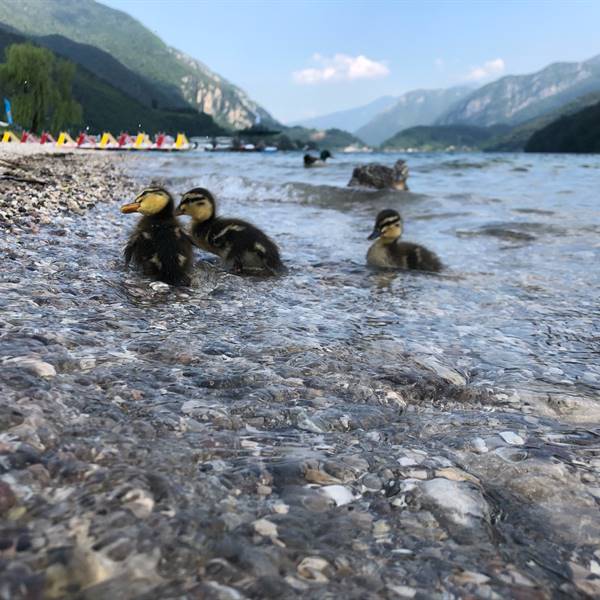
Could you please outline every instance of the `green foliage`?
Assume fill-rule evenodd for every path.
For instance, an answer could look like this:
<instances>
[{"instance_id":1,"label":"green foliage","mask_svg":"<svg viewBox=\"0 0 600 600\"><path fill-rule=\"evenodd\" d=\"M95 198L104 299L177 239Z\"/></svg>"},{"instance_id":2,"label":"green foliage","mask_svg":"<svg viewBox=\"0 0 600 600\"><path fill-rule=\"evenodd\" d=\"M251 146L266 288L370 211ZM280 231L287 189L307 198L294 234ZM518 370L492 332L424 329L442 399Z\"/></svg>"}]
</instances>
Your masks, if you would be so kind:
<instances>
[{"instance_id":1,"label":"green foliage","mask_svg":"<svg viewBox=\"0 0 600 600\"><path fill-rule=\"evenodd\" d=\"M26 43L10 45L6 51L6 62L0 65L0 79L4 92L11 98L14 121L26 129L38 133L45 129L56 131L65 126L81 122L82 114L81 106L73 99L71 89L76 66L64 60L56 58L49 50Z\"/></svg>"},{"instance_id":2,"label":"green foliage","mask_svg":"<svg viewBox=\"0 0 600 600\"><path fill-rule=\"evenodd\" d=\"M600 153L600 102L573 114L562 117L533 134L525 147L525 152L553 152L576 153Z\"/></svg>"}]
</instances>

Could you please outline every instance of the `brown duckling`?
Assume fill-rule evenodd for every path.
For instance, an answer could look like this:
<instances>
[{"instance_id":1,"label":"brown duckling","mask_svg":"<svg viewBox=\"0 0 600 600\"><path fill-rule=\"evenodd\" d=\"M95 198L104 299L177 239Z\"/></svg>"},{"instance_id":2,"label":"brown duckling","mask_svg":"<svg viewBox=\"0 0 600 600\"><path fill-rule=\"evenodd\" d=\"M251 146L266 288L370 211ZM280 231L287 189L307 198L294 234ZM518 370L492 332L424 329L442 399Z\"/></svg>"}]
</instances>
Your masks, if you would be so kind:
<instances>
[{"instance_id":1,"label":"brown duckling","mask_svg":"<svg viewBox=\"0 0 600 600\"><path fill-rule=\"evenodd\" d=\"M177 215L189 215L192 219L191 233L194 243L206 251L221 257L229 269L238 274L271 275L281 274L286 269L281 261L278 247L266 234L253 225L242 220L216 217L216 201L212 194L204 188L194 188L184 194L176 212Z\"/></svg>"},{"instance_id":2,"label":"brown duckling","mask_svg":"<svg viewBox=\"0 0 600 600\"><path fill-rule=\"evenodd\" d=\"M149 187L142 191L133 202L122 206L121 211L125 213L137 212L143 215L130 236L124 252L126 266L132 260L141 268L144 274L171 285L190 285L189 272L192 266L193 257L191 241L174 215L174 201L169 192L160 187Z\"/></svg>"},{"instance_id":3,"label":"brown duckling","mask_svg":"<svg viewBox=\"0 0 600 600\"><path fill-rule=\"evenodd\" d=\"M304 167L308 168L312 167L325 166L327 158L333 158L333 157L329 150L323 150L320 154L319 158L313 156L307 153L303 156Z\"/></svg>"},{"instance_id":4,"label":"brown duckling","mask_svg":"<svg viewBox=\"0 0 600 600\"><path fill-rule=\"evenodd\" d=\"M422 246L409 242L399 241L403 231L403 222L399 213L391 209L384 209L377 216L374 229L368 239L372 240L378 238L370 247L367 254L367 263L372 266L383 268L390 268L411 269L436 272L442 270L442 263L435 253Z\"/></svg>"}]
</instances>

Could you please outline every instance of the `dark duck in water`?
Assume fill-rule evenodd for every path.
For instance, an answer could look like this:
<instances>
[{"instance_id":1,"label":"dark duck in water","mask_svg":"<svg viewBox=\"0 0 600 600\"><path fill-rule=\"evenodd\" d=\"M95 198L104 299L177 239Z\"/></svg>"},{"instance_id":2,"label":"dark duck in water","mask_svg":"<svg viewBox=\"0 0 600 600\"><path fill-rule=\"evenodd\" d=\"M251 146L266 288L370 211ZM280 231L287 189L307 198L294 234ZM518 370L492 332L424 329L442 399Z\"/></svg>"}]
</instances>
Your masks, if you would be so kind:
<instances>
[{"instance_id":1,"label":"dark duck in water","mask_svg":"<svg viewBox=\"0 0 600 600\"><path fill-rule=\"evenodd\" d=\"M192 266L192 243L178 222L174 214L174 200L167 190L159 187L149 187L140 193L133 202L125 205L120 209L124 213L139 213L143 215L131 235L124 251L126 265L132 261L141 268L144 274L162 282L174 285L189 285L190 281L189 272Z\"/></svg>"},{"instance_id":2,"label":"dark duck in water","mask_svg":"<svg viewBox=\"0 0 600 600\"><path fill-rule=\"evenodd\" d=\"M308 153L304 155L303 159L304 163L304 167L308 168L313 167L325 166L327 158L334 158L328 150L323 150L320 154L319 158L313 156Z\"/></svg>"},{"instance_id":3,"label":"dark duck in water","mask_svg":"<svg viewBox=\"0 0 600 600\"><path fill-rule=\"evenodd\" d=\"M374 229L368 239L378 239L370 247L367 254L367 263L371 266L382 268L410 269L437 272L442 269L442 263L435 253L422 246L409 242L399 241L403 231L403 224L401 216L397 211L390 209L384 209L377 216Z\"/></svg>"},{"instance_id":4,"label":"dark duck in water","mask_svg":"<svg viewBox=\"0 0 600 600\"><path fill-rule=\"evenodd\" d=\"M278 247L266 234L252 224L238 219L216 217L216 202L212 194L204 188L194 188L183 195L177 210L177 215L189 215L192 219L191 235L195 244L206 251L221 257L229 269L238 274L273 275L281 274L285 269L281 261Z\"/></svg>"}]
</instances>

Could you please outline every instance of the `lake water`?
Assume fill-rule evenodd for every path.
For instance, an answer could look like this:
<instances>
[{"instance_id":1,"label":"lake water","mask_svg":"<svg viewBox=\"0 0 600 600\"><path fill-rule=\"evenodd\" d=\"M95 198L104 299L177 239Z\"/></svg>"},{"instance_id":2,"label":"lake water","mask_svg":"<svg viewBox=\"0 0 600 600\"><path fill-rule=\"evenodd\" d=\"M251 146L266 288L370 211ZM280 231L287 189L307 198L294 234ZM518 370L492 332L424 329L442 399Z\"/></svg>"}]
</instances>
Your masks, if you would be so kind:
<instances>
[{"instance_id":1,"label":"lake water","mask_svg":"<svg viewBox=\"0 0 600 600\"><path fill-rule=\"evenodd\" d=\"M222 213L250 219L277 239L292 275L273 286L288 299L274 308L299 312L290 324L277 323L282 328L312 324L318 328L320 340L336 339L355 331L359 336L392 341L412 356L438 361L445 367L459 372L474 386L496 386L548 402L555 398L597 400L600 389L599 331L600 247L600 205L598 199L599 158L590 156L492 155L404 155L410 165L409 194L350 190L345 187L355 164L376 161L392 164L398 156L382 154L339 155L323 169L300 169L298 154L216 154L198 153L162 161L146 173L167 180L177 192L199 184L216 193ZM405 239L424 244L438 254L448 267L441 277L407 273L377 275L365 268L366 240L378 211L388 207L398 209L405 219ZM324 301L320 310L315 310L314 298Z\"/></svg>"},{"instance_id":2,"label":"lake water","mask_svg":"<svg viewBox=\"0 0 600 600\"><path fill-rule=\"evenodd\" d=\"M133 171L141 186L156 179L178 194L200 184L215 194L221 214L250 220L278 242L290 273L279 279L242 278L224 272L215 258L199 254L192 288L175 290L123 269L120 251L136 218L120 214L116 202L99 206L82 217L62 217L38 235L19 240L23 260L8 267L3 308L8 323L2 355L24 353L18 335L43 336L51 348L59 375L45 392L76 415L72 443L95 449L86 459L106 470L106 483L83 479L70 498L97 531L107 527L106 504L119 514L132 548L121 561L131 580L127 561L139 555L161 575L142 589L169 598L188 590L225 595L205 597L420 598L588 597L600 592L600 423L600 235L600 157L473 154L407 154L410 192L377 192L345 188L354 166L374 160L392 165L398 156L387 154L338 154L325 168L304 170L300 153L242 154L192 152L182 155L138 156ZM405 220L405 237L437 252L447 268L440 274L372 271L364 263L375 216L382 208L397 208ZM123 508L133 486L142 497L137 512ZM149 502L152 516L139 517Z\"/></svg>"}]
</instances>

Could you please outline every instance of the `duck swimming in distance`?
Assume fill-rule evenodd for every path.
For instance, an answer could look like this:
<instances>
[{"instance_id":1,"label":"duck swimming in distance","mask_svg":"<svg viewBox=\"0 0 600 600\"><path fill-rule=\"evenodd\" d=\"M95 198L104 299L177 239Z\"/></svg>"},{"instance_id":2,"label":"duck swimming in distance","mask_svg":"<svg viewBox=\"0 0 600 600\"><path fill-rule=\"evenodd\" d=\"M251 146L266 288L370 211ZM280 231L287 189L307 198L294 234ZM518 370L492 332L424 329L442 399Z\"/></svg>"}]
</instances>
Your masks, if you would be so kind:
<instances>
[{"instance_id":1,"label":"duck swimming in distance","mask_svg":"<svg viewBox=\"0 0 600 600\"><path fill-rule=\"evenodd\" d=\"M192 266L193 257L191 241L178 222L174 214L174 200L167 190L160 187L150 187L143 190L134 201L121 207L121 212L126 213L138 212L142 215L130 237L124 252L126 266L132 261L142 269L144 274L160 281L173 285L190 285L189 272Z\"/></svg>"},{"instance_id":2,"label":"duck swimming in distance","mask_svg":"<svg viewBox=\"0 0 600 600\"><path fill-rule=\"evenodd\" d=\"M435 253L422 246L409 242L399 241L403 231L403 222L399 213L391 209L384 209L377 216L374 229L368 240L378 239L370 247L367 254L367 263L372 266L383 268L410 269L437 272L442 269L442 263Z\"/></svg>"},{"instance_id":3,"label":"duck swimming in distance","mask_svg":"<svg viewBox=\"0 0 600 600\"><path fill-rule=\"evenodd\" d=\"M276 275L286 271L281 261L278 247L266 234L252 224L238 219L216 217L216 201L212 194L204 188L197 187L183 194L176 215L189 215L192 219L191 235L194 243L206 251L221 257L229 269L238 274Z\"/></svg>"},{"instance_id":4,"label":"duck swimming in distance","mask_svg":"<svg viewBox=\"0 0 600 600\"><path fill-rule=\"evenodd\" d=\"M304 163L304 167L308 168L313 167L325 166L327 158L333 158L332 154L327 150L323 150L320 154L319 158L313 156L308 153L304 155L303 159Z\"/></svg>"}]
</instances>

